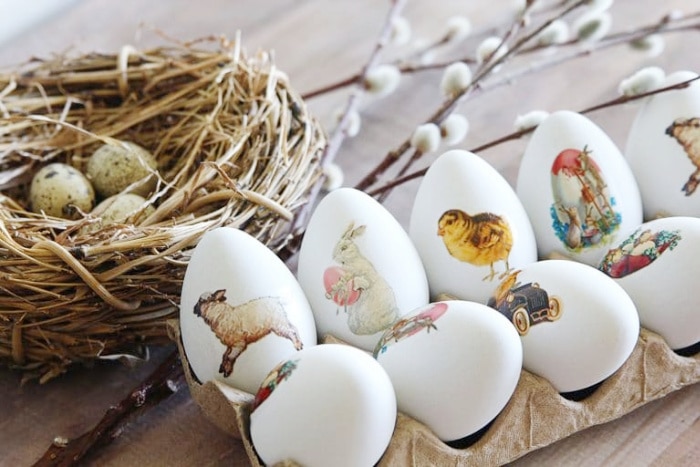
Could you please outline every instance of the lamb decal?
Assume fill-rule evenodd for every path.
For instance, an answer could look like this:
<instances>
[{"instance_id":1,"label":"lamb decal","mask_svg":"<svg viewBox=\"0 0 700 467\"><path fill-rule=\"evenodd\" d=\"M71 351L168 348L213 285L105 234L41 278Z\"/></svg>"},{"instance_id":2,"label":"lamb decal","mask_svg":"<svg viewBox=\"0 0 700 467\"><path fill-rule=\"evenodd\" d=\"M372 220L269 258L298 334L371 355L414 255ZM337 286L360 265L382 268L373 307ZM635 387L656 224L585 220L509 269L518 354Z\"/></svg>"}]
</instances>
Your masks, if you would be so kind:
<instances>
[{"instance_id":1,"label":"lamb decal","mask_svg":"<svg viewBox=\"0 0 700 467\"><path fill-rule=\"evenodd\" d=\"M226 346L218 372L227 377L231 375L236 360L249 345L256 342L271 333L289 340L293 343L296 350L301 350L303 345L296 327L289 322L287 315L278 297L260 297L236 306L232 306L226 302L225 289L221 289L211 293L205 293L201 295L193 310L196 316L201 317L209 326L221 343Z\"/></svg>"},{"instance_id":2,"label":"lamb decal","mask_svg":"<svg viewBox=\"0 0 700 467\"><path fill-rule=\"evenodd\" d=\"M696 117L687 119L681 118L676 119L666 130L665 133L676 140L683 148L686 154L695 168L695 170L689 177L682 190L687 197L694 193L700 182L700 118Z\"/></svg>"},{"instance_id":3,"label":"lamb decal","mask_svg":"<svg viewBox=\"0 0 700 467\"><path fill-rule=\"evenodd\" d=\"M326 292L326 298L335 302L348 316L348 326L351 332L357 335L371 335L383 330L392 324L399 316L394 293L391 287L378 273L370 260L362 254L356 242L357 238L364 234L366 229L365 225L356 226L351 222L339 239L333 250L332 257L340 266L332 266L326 269L323 279Z\"/></svg>"}]
</instances>

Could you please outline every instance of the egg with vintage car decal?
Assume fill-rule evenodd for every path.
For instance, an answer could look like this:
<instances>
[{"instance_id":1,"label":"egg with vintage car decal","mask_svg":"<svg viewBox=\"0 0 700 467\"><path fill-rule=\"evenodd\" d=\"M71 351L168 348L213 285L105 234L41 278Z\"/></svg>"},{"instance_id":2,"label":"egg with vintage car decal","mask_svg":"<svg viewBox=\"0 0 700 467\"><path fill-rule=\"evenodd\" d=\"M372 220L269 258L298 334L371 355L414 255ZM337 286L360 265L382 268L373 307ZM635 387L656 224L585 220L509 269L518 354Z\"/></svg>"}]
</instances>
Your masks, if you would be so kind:
<instances>
[{"instance_id":1,"label":"egg with vintage car decal","mask_svg":"<svg viewBox=\"0 0 700 467\"><path fill-rule=\"evenodd\" d=\"M409 234L420 255L425 268L433 300L444 293L456 298L484 302L499 279L511 270L538 260L534 234L525 210L508 182L491 165L475 154L462 150L452 150L443 154L432 163L423 180L416 195L410 219Z\"/></svg>"},{"instance_id":2,"label":"egg with vintage car decal","mask_svg":"<svg viewBox=\"0 0 700 467\"><path fill-rule=\"evenodd\" d=\"M202 383L212 380L218 380L244 391L254 393L268 372L279 362L306 347L316 345L317 339L314 320L307 300L292 273L276 255L254 237L238 229L222 227L205 233L194 250L188 264L182 286L179 316L183 348L196 378Z\"/></svg>"},{"instance_id":3,"label":"egg with vintage car decal","mask_svg":"<svg viewBox=\"0 0 700 467\"><path fill-rule=\"evenodd\" d=\"M642 223L642 208L639 190L631 170L614 142L592 121L580 114L569 111L558 111L550 115L536 128L525 150L518 173L516 190L527 212L535 233L540 259L547 259L559 254L593 266L597 265L609 245L616 242L621 232Z\"/></svg>"},{"instance_id":4,"label":"egg with vintage car decal","mask_svg":"<svg viewBox=\"0 0 700 467\"><path fill-rule=\"evenodd\" d=\"M520 335L523 347L523 368L548 380L559 393L569 393L584 390L601 382L617 371L627 359L636 345L640 326L636 308L632 300L621 286L594 267L568 260L547 260L534 263L513 272L498 286L487 304L502 313L512 324Z\"/></svg>"},{"instance_id":5,"label":"egg with vintage car decal","mask_svg":"<svg viewBox=\"0 0 700 467\"><path fill-rule=\"evenodd\" d=\"M700 272L700 218L679 216L653 220L643 224L606 254L598 268L616 281L629 295L636 305L642 326L661 335L673 350L686 349L700 342L700 312L694 292Z\"/></svg>"},{"instance_id":6,"label":"egg with vintage car decal","mask_svg":"<svg viewBox=\"0 0 700 467\"><path fill-rule=\"evenodd\" d=\"M399 410L425 424L443 441L455 441L474 434L489 424L500 412L512 396L520 377L522 365L522 347L517 333L509 322L498 312L480 303L455 300L432 303L413 311L395 323L382 337L374 351L375 358L386 370L395 389Z\"/></svg>"},{"instance_id":7,"label":"egg with vintage car decal","mask_svg":"<svg viewBox=\"0 0 700 467\"><path fill-rule=\"evenodd\" d=\"M265 465L282 465L286 460L305 466L371 466L377 463L391 440L397 416L396 397L390 380L383 368L367 353L351 346L340 344L324 344L305 349L280 364L266 377L256 395L250 416L250 435L253 446Z\"/></svg>"},{"instance_id":8,"label":"egg with vintage car decal","mask_svg":"<svg viewBox=\"0 0 700 467\"><path fill-rule=\"evenodd\" d=\"M383 206L363 192L350 188L341 188L328 193L316 207L309 222L300 248L297 277L308 299L314 314L319 335L330 335L366 350L372 350L382 332L405 313L429 302L427 279L418 253L401 225Z\"/></svg>"},{"instance_id":9,"label":"egg with vintage car decal","mask_svg":"<svg viewBox=\"0 0 700 467\"><path fill-rule=\"evenodd\" d=\"M628 135L625 155L637 180L641 194L645 220L650 220L662 216L700 216L700 193L697 189L700 179L700 82L694 81L685 87L661 93L645 98L637 113ZM685 71L669 74L662 86L670 86L698 77L696 73Z\"/></svg>"}]
</instances>

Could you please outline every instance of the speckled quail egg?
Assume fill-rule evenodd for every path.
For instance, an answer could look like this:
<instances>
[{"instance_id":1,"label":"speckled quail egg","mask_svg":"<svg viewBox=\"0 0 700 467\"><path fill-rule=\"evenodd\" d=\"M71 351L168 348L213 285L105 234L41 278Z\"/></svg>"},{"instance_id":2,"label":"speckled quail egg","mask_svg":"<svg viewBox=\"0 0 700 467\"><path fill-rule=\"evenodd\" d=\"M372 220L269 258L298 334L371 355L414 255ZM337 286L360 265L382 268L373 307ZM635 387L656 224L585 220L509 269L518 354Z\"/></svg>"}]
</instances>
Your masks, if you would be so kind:
<instances>
[{"instance_id":1,"label":"speckled quail egg","mask_svg":"<svg viewBox=\"0 0 700 467\"><path fill-rule=\"evenodd\" d=\"M91 212L92 216L98 218L97 222L90 224L88 231L94 231L109 225L125 223L126 222L135 223L153 213L155 209L152 205L148 204L147 200L139 195L131 193L122 193L110 197L104 200L95 207Z\"/></svg>"},{"instance_id":2,"label":"speckled quail egg","mask_svg":"<svg viewBox=\"0 0 700 467\"><path fill-rule=\"evenodd\" d=\"M55 217L70 219L80 218L80 212L89 212L95 204L95 192L89 180L78 169L63 163L52 163L40 169L34 176L31 183L29 196L32 211Z\"/></svg>"},{"instance_id":3,"label":"speckled quail egg","mask_svg":"<svg viewBox=\"0 0 700 467\"><path fill-rule=\"evenodd\" d=\"M152 154L137 144L129 142L121 142L117 144L106 144L97 149L89 159L86 167L87 177L91 180L96 191L99 195L106 198L121 192L132 184L134 185L128 191L143 196L148 196L153 190L157 181L154 172L157 166L157 162Z\"/></svg>"}]
</instances>

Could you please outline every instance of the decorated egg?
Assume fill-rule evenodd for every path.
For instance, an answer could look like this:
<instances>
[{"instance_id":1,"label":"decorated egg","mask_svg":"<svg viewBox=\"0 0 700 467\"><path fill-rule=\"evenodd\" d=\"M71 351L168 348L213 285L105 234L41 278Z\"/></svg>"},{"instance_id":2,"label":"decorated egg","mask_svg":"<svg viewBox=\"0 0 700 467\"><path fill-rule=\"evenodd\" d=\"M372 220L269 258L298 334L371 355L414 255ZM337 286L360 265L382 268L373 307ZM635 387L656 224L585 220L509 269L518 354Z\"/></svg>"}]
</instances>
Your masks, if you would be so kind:
<instances>
[{"instance_id":1,"label":"decorated egg","mask_svg":"<svg viewBox=\"0 0 700 467\"><path fill-rule=\"evenodd\" d=\"M375 358L386 370L395 389L399 410L425 424L443 441L455 441L476 433L498 415L513 394L520 377L522 361L522 347L516 329L498 312L480 303L464 301L444 301L429 304L410 313L395 323L382 337L374 351Z\"/></svg>"},{"instance_id":2,"label":"decorated egg","mask_svg":"<svg viewBox=\"0 0 700 467\"><path fill-rule=\"evenodd\" d=\"M532 228L522 205L511 186L491 165L475 154L461 150L452 150L443 154L432 163L417 192L412 210L409 229L410 237L420 254L428 278L432 299L444 293L460 299L484 302L500 278L510 270L537 261L537 249Z\"/></svg>"},{"instance_id":3,"label":"decorated egg","mask_svg":"<svg viewBox=\"0 0 700 467\"><path fill-rule=\"evenodd\" d=\"M700 311L693 291L700 276L700 265L697 260L700 256L700 218L690 217L669 217L646 222L607 252L600 265L600 269L622 286L635 303L642 326L661 335L672 349L680 350L700 342Z\"/></svg>"},{"instance_id":4,"label":"decorated egg","mask_svg":"<svg viewBox=\"0 0 700 467\"><path fill-rule=\"evenodd\" d=\"M382 332L408 311L429 302L427 280L419 255L401 225L383 206L363 192L350 188L341 188L331 192L322 199L310 219L300 248L297 276L313 310L318 332L322 336L328 334L366 350L372 350Z\"/></svg>"},{"instance_id":5,"label":"decorated egg","mask_svg":"<svg viewBox=\"0 0 700 467\"><path fill-rule=\"evenodd\" d=\"M568 260L544 260L512 272L496 289L487 304L503 314L520 334L523 347L523 368L548 380L559 393L579 392L598 384L618 370L628 358L637 342L639 331L639 319L634 303L622 287L594 267Z\"/></svg>"},{"instance_id":6,"label":"decorated egg","mask_svg":"<svg viewBox=\"0 0 700 467\"><path fill-rule=\"evenodd\" d=\"M245 232L232 228L222 227L205 233L194 250L188 264L182 286L179 317L183 347L190 365L200 383L217 380L253 394L264 378L275 365L302 349L316 344L316 330L309 304L295 278L283 262L263 244Z\"/></svg>"},{"instance_id":7,"label":"decorated egg","mask_svg":"<svg viewBox=\"0 0 700 467\"><path fill-rule=\"evenodd\" d=\"M686 87L646 97L639 109L628 136L625 154L638 183L641 194L645 219L650 220L660 216L700 216L700 191L695 192L700 181L700 82L694 81ZM686 71L672 74L668 76L663 86L670 86L697 77L695 73Z\"/></svg>"},{"instance_id":8,"label":"decorated egg","mask_svg":"<svg viewBox=\"0 0 700 467\"><path fill-rule=\"evenodd\" d=\"M540 258L546 259L558 254L595 266L611 244L616 243L621 231L638 226L642 221L642 207L638 186L626 161L612 140L594 123L582 115L568 110L551 113L534 131L523 156L518 174L516 190L528 214L536 236Z\"/></svg>"},{"instance_id":9,"label":"decorated egg","mask_svg":"<svg viewBox=\"0 0 700 467\"><path fill-rule=\"evenodd\" d=\"M252 444L265 465L282 465L286 460L305 466L371 466L376 464L386 449L392 437L397 414L396 399L392 385L385 371L370 355L356 348L340 344L326 344L304 349L280 364L266 377L256 395L250 417L250 433Z\"/></svg>"}]
</instances>

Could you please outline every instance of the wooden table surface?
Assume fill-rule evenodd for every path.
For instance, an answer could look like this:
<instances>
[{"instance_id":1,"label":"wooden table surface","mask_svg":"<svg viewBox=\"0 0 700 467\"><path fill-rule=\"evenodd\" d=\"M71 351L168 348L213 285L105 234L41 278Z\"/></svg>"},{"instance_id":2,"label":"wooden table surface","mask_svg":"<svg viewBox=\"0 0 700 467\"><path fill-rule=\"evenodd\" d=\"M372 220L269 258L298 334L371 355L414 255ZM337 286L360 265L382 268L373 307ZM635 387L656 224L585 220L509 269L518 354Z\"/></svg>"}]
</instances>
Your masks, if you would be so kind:
<instances>
[{"instance_id":1,"label":"wooden table surface","mask_svg":"<svg viewBox=\"0 0 700 467\"><path fill-rule=\"evenodd\" d=\"M159 2L93 0L80 2L0 46L0 65L6 68L32 57L61 52L117 51L125 43L141 48L166 43L168 37L183 40L222 34L232 37L240 29L246 50L273 50L279 68L287 72L294 88L305 92L357 72L368 57L387 10L389 2L374 0L236 0L174 0ZM0 465L15 466L32 465L56 436L71 438L92 427L110 405L119 401L163 359L170 349L154 349L150 361L132 368L106 361L90 369L79 368L44 385L32 383L20 387L18 374L0 368ZM459 110L470 118L471 132L460 148L470 149L511 131L515 116L531 110L579 109L615 97L618 82L642 66L659 65L669 72L684 69L700 71L700 56L697 52L698 32L668 37L665 54L653 59L620 46L525 78L463 104ZM521 458L513 465L700 465L700 385L695 384L649 404L616 421L586 430ZM118 439L89 459L91 465L248 465L241 443L217 429L202 415L185 388L128 426ZM337 161L345 168L346 184L351 185L376 161L402 141L416 125L426 119L440 102L439 70L404 77L398 92L380 100L365 99L362 103L362 130L359 136L345 142ZM413 39L434 39L442 33L447 19L455 15L469 16L479 31L503 18L506 2L481 2L410 0L404 14L412 23ZM698 0L667 0L663 2L616 1L613 10L615 31L653 22L672 9L691 11L700 9ZM590 114L592 119L606 130L622 148L636 108L628 105ZM525 141L516 141L480 153L513 183ZM347 92L337 92L308 102L312 110L330 131L336 111L345 101ZM390 211L406 226L417 181L402 186L385 202ZM411 46L387 50L387 57L402 56ZM464 51L473 50L473 44L464 46Z\"/></svg>"}]
</instances>

